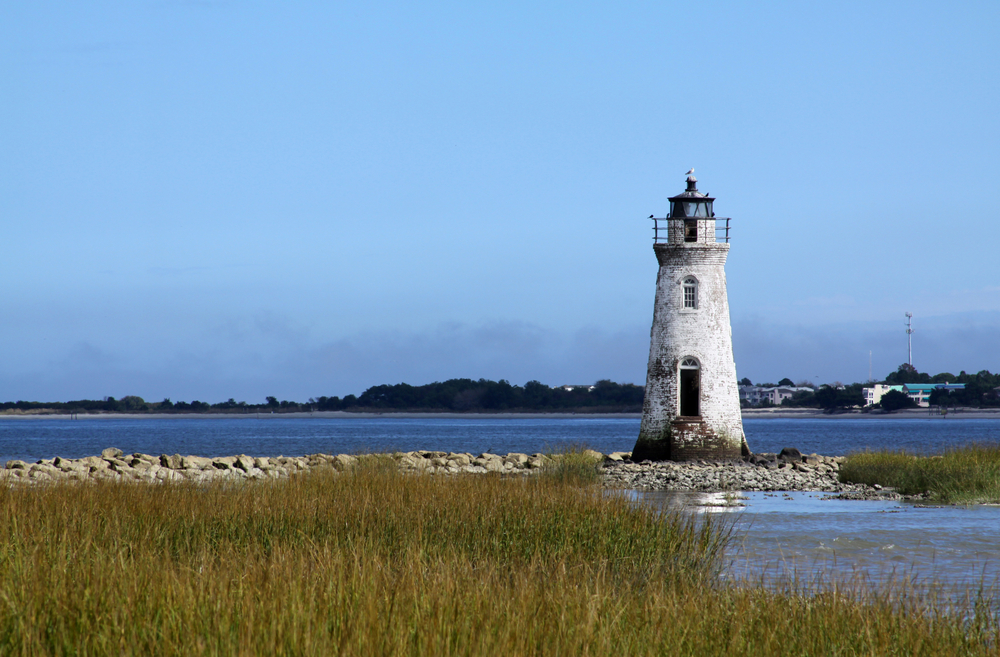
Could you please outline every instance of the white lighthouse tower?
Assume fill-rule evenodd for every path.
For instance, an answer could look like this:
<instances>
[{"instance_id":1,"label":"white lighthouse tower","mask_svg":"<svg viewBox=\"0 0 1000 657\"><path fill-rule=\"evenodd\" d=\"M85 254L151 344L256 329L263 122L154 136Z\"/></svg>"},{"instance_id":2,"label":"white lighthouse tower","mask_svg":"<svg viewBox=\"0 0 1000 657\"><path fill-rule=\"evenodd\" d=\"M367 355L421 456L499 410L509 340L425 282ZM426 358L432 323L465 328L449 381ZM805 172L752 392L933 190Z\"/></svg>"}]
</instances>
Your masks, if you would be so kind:
<instances>
[{"instance_id":1,"label":"white lighthouse tower","mask_svg":"<svg viewBox=\"0 0 1000 657\"><path fill-rule=\"evenodd\" d=\"M687 190L671 199L668 218L654 218L654 251L659 264L643 412L640 433L632 455L632 461L659 460L735 459L749 452L743 432L737 379L732 347L731 328L724 267L729 250L729 218L715 218L712 198L700 193L692 169L687 179Z\"/></svg>"}]
</instances>

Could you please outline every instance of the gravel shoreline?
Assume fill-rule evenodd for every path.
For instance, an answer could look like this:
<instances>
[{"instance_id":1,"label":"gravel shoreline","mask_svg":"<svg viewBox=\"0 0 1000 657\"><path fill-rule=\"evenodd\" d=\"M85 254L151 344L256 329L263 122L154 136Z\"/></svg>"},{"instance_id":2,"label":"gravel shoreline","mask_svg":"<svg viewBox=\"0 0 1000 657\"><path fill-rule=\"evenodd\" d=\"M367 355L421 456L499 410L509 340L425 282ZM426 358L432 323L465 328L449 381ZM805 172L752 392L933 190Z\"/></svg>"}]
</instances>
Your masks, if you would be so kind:
<instances>
[{"instance_id":1,"label":"gravel shoreline","mask_svg":"<svg viewBox=\"0 0 1000 657\"><path fill-rule=\"evenodd\" d=\"M554 465L560 455L511 453L504 455L485 453L479 455L421 450L369 456L315 454L298 457L253 457L242 455L210 458L197 456L133 454L125 455L117 448L107 448L100 455L74 459L43 459L31 464L17 460L8 461L0 473L0 483L32 485L60 481L120 481L146 483L185 481L200 483L262 479L278 479L314 469L336 473L351 467L361 459L375 457L394 460L402 472L422 472L434 475L499 473L505 475L528 475ZM706 492L810 491L834 493L845 499L891 499L900 497L890 490L838 481L838 471L844 457L804 455L795 449L785 449L779 454L755 454L739 461L651 462L632 463L629 452L603 454L589 449L586 454L601 464L601 476L605 487L651 491Z\"/></svg>"},{"instance_id":2,"label":"gravel shoreline","mask_svg":"<svg viewBox=\"0 0 1000 657\"><path fill-rule=\"evenodd\" d=\"M782 454L755 454L745 460L714 462L704 461L685 463L647 461L637 464L627 460L605 462L603 470L605 485L609 487L651 491L692 492L831 492L835 498L866 500L902 499L893 490L864 484L844 483L839 480L839 467L844 457L825 456L814 454L802 455L796 450L784 450Z\"/></svg>"}]
</instances>

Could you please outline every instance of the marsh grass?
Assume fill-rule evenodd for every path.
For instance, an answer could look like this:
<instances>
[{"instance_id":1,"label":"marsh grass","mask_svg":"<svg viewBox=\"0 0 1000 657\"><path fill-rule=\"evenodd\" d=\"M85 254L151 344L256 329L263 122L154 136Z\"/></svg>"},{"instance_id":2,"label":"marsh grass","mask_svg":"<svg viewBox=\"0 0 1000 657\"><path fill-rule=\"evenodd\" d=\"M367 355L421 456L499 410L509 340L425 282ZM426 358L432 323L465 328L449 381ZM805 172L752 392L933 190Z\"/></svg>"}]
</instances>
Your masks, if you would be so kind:
<instances>
[{"instance_id":1,"label":"marsh grass","mask_svg":"<svg viewBox=\"0 0 1000 657\"><path fill-rule=\"evenodd\" d=\"M840 467L840 481L891 487L906 495L926 494L933 500L946 503L1000 502L1000 444L971 444L946 451L941 455L922 457L903 451L871 451L850 455Z\"/></svg>"},{"instance_id":2,"label":"marsh grass","mask_svg":"<svg viewBox=\"0 0 1000 657\"><path fill-rule=\"evenodd\" d=\"M0 655L123 654L192 655L555 654L989 654L998 639L990 614L944 612L916 601L721 585L717 576L731 527L687 514L665 514L592 486L567 483L556 477L532 477L403 475L380 459L363 459L359 466L339 475L317 472L288 480L212 486L111 484L17 487L0 490Z\"/></svg>"},{"instance_id":3,"label":"marsh grass","mask_svg":"<svg viewBox=\"0 0 1000 657\"><path fill-rule=\"evenodd\" d=\"M582 445L568 445L556 452L550 452L547 456L550 460L550 464L543 468L540 475L548 480L570 485L583 485L596 484L600 479L603 461L603 455Z\"/></svg>"}]
</instances>

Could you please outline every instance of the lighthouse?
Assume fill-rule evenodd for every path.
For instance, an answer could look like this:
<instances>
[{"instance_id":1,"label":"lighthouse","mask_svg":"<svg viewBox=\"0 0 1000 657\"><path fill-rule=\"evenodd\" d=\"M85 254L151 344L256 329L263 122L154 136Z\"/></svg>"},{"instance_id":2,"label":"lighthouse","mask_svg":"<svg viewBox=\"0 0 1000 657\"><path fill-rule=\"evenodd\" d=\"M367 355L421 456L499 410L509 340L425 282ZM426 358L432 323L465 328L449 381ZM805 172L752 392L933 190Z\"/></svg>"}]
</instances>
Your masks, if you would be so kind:
<instances>
[{"instance_id":1,"label":"lighthouse","mask_svg":"<svg viewBox=\"0 0 1000 657\"><path fill-rule=\"evenodd\" d=\"M713 209L714 198L699 192L692 168L685 192L670 198L669 215L665 218L652 217L654 225L654 250L659 266L657 280L643 410L640 432L631 460L672 460L676 461L736 459L749 452L743 430L733 349L725 272L724 268L729 250L729 218L716 218Z\"/></svg>"}]
</instances>

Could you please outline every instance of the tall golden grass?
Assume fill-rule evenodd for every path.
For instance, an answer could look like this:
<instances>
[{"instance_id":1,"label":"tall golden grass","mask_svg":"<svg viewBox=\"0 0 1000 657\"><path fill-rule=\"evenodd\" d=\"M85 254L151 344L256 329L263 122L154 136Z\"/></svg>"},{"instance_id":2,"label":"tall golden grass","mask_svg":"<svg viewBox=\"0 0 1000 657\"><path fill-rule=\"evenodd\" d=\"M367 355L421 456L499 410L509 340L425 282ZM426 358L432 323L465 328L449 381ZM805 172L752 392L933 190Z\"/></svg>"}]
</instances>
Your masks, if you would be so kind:
<instances>
[{"instance_id":1,"label":"tall golden grass","mask_svg":"<svg viewBox=\"0 0 1000 657\"><path fill-rule=\"evenodd\" d=\"M1000 502L1000 444L974 443L945 451L942 455L923 457L904 451L869 451L850 455L841 466L839 473L841 481L892 487L902 494L911 495L925 494L934 500L945 503Z\"/></svg>"},{"instance_id":2,"label":"tall golden grass","mask_svg":"<svg viewBox=\"0 0 1000 657\"><path fill-rule=\"evenodd\" d=\"M312 473L288 480L212 486L111 484L16 487L0 490L0 655L358 655L409 654L541 655L750 654L995 654L998 634L990 613L940 611L908 596L860 597L829 591L812 594L723 585L717 577L730 529L725 525L683 514L665 514L561 475L531 477L403 475L375 458L343 474Z\"/></svg>"}]
</instances>

